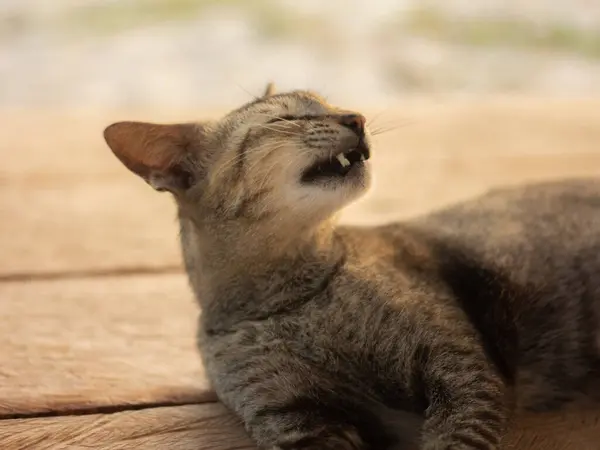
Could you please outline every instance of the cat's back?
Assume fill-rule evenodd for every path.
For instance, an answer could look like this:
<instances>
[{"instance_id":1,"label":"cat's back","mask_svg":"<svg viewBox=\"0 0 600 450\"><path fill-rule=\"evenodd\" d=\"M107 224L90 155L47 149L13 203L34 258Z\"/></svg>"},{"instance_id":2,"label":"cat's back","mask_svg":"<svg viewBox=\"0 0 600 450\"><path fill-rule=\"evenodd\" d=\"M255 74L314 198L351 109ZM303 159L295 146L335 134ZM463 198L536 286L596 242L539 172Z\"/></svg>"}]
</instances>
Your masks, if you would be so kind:
<instances>
[{"instance_id":1,"label":"cat's back","mask_svg":"<svg viewBox=\"0 0 600 450\"><path fill-rule=\"evenodd\" d=\"M550 281L571 269L583 270L592 273L600 272L600 179L572 179L493 189L473 199L454 204L408 221L387 224L377 227L345 227L343 233L351 258L379 269L392 264L402 270L416 270L423 273L436 272L448 266L456 266L462 263L484 270L498 271L518 282Z\"/></svg>"},{"instance_id":2,"label":"cat's back","mask_svg":"<svg viewBox=\"0 0 600 450\"><path fill-rule=\"evenodd\" d=\"M574 179L495 189L473 200L457 204L412 221L409 226L413 227L444 254L444 250L457 252L499 269L522 282L541 281L552 281L547 277L565 275L573 270L596 272L600 271L600 179Z\"/></svg>"},{"instance_id":3,"label":"cat's back","mask_svg":"<svg viewBox=\"0 0 600 450\"><path fill-rule=\"evenodd\" d=\"M433 262L427 276L449 287L486 342L488 350L506 376L516 377L520 400L526 408L544 409L565 401L578 388L600 356L600 208L600 180L581 179L539 183L493 190L473 200L455 205L389 229L392 234L405 227L421 239L429 250Z\"/></svg>"}]
</instances>

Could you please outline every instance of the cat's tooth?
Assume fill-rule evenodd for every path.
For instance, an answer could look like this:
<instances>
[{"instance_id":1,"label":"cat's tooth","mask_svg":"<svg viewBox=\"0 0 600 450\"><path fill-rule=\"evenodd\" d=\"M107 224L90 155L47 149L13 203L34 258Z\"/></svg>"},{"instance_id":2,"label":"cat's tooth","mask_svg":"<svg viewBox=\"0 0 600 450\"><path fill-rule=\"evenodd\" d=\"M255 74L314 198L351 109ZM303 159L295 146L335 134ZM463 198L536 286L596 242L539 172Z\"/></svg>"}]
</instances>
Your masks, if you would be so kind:
<instances>
[{"instance_id":1,"label":"cat's tooth","mask_svg":"<svg viewBox=\"0 0 600 450\"><path fill-rule=\"evenodd\" d=\"M347 167L351 165L350 161L347 159L343 153L341 153L336 156L336 157L342 166L343 167Z\"/></svg>"},{"instance_id":2,"label":"cat's tooth","mask_svg":"<svg viewBox=\"0 0 600 450\"><path fill-rule=\"evenodd\" d=\"M365 161L365 157L364 154L361 153L360 155L360 159L361 161Z\"/></svg>"}]
</instances>

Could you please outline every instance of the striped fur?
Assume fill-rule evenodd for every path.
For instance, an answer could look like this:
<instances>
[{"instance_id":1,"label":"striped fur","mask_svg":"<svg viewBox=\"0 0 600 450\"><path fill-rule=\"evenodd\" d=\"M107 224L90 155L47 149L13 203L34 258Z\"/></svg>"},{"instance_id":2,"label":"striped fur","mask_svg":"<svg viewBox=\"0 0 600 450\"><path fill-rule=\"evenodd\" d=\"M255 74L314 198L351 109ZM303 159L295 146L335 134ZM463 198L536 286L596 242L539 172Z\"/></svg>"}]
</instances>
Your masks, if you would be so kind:
<instances>
[{"instance_id":1,"label":"striped fur","mask_svg":"<svg viewBox=\"0 0 600 450\"><path fill-rule=\"evenodd\" d=\"M372 227L336 227L333 214L367 190L368 178L332 188L299 185L296 173L313 161L314 155L342 148L349 137L332 119L340 111L312 93L300 92L274 94L270 87L265 95L212 124L203 124L200 150L191 156L194 184L189 190L173 192L178 203L183 254L191 285L202 308L198 342L206 370L221 400L239 417L260 448L287 450L310 449L361 450L365 449L498 450L509 418L518 409L543 410L561 407L578 395L599 364L600 347L600 180L575 180L503 189L411 221Z\"/></svg>"}]
</instances>

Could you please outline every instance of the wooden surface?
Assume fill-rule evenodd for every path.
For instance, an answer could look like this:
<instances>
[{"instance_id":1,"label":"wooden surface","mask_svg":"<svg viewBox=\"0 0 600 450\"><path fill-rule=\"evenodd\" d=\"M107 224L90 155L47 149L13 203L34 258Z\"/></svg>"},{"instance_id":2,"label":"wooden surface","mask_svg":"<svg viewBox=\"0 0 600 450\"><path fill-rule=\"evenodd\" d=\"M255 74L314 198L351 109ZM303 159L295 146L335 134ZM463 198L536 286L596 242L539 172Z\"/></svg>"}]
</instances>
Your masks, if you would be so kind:
<instances>
[{"instance_id":1,"label":"wooden surface","mask_svg":"<svg viewBox=\"0 0 600 450\"><path fill-rule=\"evenodd\" d=\"M122 119L177 120L198 117L198 113L124 114L47 113L41 112L0 112L0 143L3 163L0 167L0 340L0 449L252 449L241 427L216 400L206 380L194 346L195 321L198 313L180 268L174 207L168 196L157 194L122 168L102 142L101 131L107 123ZM392 110L372 112L374 128L406 124L376 138L374 153L376 184L372 194L343 214L344 222L373 223L416 214L480 192L494 185L600 173L600 100L590 100L494 99L480 102L414 102ZM504 447L519 450L600 450L600 408L580 406L566 412L517 419Z\"/></svg>"}]
</instances>

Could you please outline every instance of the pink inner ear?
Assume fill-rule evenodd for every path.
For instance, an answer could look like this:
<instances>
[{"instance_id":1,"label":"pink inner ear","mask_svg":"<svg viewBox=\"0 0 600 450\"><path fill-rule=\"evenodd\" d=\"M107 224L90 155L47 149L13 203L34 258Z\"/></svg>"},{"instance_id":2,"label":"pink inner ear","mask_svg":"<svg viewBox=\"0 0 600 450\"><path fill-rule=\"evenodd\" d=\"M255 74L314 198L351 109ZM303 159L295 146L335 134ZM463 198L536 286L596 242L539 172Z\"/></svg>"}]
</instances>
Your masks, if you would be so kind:
<instances>
[{"instance_id":1,"label":"pink inner ear","mask_svg":"<svg viewBox=\"0 0 600 450\"><path fill-rule=\"evenodd\" d=\"M167 172L185 158L190 136L190 130L193 125L187 124L177 124L169 125L138 122L118 122L107 127L104 132L104 136L108 145L121 162L133 172L142 177L147 178L151 172Z\"/></svg>"}]
</instances>

